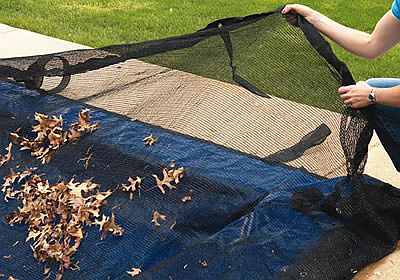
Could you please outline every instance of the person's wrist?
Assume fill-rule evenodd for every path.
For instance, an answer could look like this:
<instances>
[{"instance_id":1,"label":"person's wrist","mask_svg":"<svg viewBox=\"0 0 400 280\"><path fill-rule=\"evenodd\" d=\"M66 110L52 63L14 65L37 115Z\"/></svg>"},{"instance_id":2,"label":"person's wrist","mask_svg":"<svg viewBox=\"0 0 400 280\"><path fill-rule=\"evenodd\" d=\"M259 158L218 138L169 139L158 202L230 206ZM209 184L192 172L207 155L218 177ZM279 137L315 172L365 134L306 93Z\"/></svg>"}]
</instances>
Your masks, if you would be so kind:
<instances>
[{"instance_id":1,"label":"person's wrist","mask_svg":"<svg viewBox=\"0 0 400 280\"><path fill-rule=\"evenodd\" d=\"M376 92L377 89L375 87L371 87L370 90L368 97L368 101L369 100L371 104L375 104L377 103Z\"/></svg>"}]
</instances>

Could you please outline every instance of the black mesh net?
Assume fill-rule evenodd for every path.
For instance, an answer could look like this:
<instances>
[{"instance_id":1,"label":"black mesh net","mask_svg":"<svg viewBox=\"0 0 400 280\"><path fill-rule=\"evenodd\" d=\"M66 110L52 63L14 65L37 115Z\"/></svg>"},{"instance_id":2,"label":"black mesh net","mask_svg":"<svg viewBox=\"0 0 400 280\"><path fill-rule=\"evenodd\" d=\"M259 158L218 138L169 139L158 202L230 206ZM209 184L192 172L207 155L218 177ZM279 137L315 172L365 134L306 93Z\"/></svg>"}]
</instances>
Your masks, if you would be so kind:
<instances>
[{"instance_id":1,"label":"black mesh net","mask_svg":"<svg viewBox=\"0 0 400 280\"><path fill-rule=\"evenodd\" d=\"M242 18L221 19L192 34L147 42L29 57L0 60L1 130L0 145L7 148L11 131L25 137L32 136L35 112L63 117L67 126L82 109L89 108L94 122L100 125L99 129L73 143L69 143L53 152L51 161L43 164L25 150L13 149L12 158L1 167L1 176L6 176L11 169L21 171L34 167L53 184L73 178L80 182L90 178L104 191L114 189L102 211L108 215L115 213L116 221L125 229L122 236L108 236L101 241L101 233L93 226L84 228L86 233L72 261L79 262L80 270L64 269L64 279L110 279L129 278L132 266L141 269L138 279L284 279L350 279L359 269L393 251L399 236L399 219L396 215L400 203L397 189L362 174L366 161L368 145L372 135L371 112L345 108L338 97L337 87L355 83L346 66L335 57L329 45L315 29L300 16L297 27L288 24L278 10ZM13 257L0 260L0 273L20 279L39 279L43 277L43 265L34 259L30 246L34 240L24 242L28 235L28 225L9 225L5 218L0 224L0 252ZM168 168L171 161L186 170L180 182L174 182L175 188L162 193L154 176L162 177L163 168ZM135 176L142 178L142 194L131 197L119 187ZM0 210L3 216L21 207L21 201L0 202ZM158 228L150 221L155 210L167 217ZM158 139L153 145L145 145L142 140L151 134ZM59 262L49 261L46 265L57 271ZM79 160L86 156L87 167Z\"/></svg>"}]
</instances>

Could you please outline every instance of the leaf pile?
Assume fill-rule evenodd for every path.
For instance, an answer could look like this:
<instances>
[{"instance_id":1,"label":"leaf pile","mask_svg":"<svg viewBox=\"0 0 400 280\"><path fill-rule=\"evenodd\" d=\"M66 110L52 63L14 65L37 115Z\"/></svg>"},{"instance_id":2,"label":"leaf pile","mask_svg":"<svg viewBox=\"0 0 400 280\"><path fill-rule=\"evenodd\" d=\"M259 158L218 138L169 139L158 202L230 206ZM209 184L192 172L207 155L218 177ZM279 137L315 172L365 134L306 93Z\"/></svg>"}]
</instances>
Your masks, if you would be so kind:
<instances>
[{"instance_id":1,"label":"leaf pile","mask_svg":"<svg viewBox=\"0 0 400 280\"><path fill-rule=\"evenodd\" d=\"M100 213L101 209L107 202L107 198L113 193L109 190L102 193L99 189L99 185L94 183L89 179L82 182L68 181L62 181L56 184L52 184L42 175L35 174L36 168L31 168L21 172L16 172L12 168L4 178L1 190L5 195L5 200L16 199L22 206L5 217L9 225L22 224L28 224L27 241L34 242L31 246L35 258L43 262L56 261L59 265L59 270L70 269L74 270L79 269L78 262L73 263L73 258L85 236L85 227L90 226L98 226L103 233L100 240L104 240L108 233L117 236L123 235L124 229L115 223L115 213L108 216ZM36 124L32 126L32 131L36 134L33 140L21 136L16 132L10 134L11 141L4 156L0 156L0 167L13 159L11 153L13 143L19 145L21 151L29 150L32 156L41 161L42 164L48 164L52 159L55 153L64 145L75 142L80 138L95 131L100 125L91 123L91 117L88 109L79 111L78 120L65 129L62 116L58 117L35 113ZM168 167L162 169L162 179L153 174L157 185L150 189L158 188L162 194L166 194L165 188L174 189L180 182L185 172L185 167L176 167L173 161ZM134 178L128 177L129 184L122 184L120 190L130 193L130 201L136 191L140 199L142 178L138 177ZM155 227L159 227L167 220L166 216L154 210L151 222ZM86 171L93 156L89 149L84 157L79 159L76 163L83 162ZM151 146L159 139L150 134L144 140L146 146ZM133 278L143 271L138 268L132 268L132 271L126 271ZM192 190L180 200L185 203L192 200ZM50 269L46 267L45 274L49 273ZM62 274L57 275L61 280ZM175 226L176 220L171 228Z\"/></svg>"},{"instance_id":2,"label":"leaf pile","mask_svg":"<svg viewBox=\"0 0 400 280\"><path fill-rule=\"evenodd\" d=\"M123 229L115 223L114 213L111 218L104 215L102 221L96 220L100 215L101 208L112 193L111 191L100 192L99 185L89 180L79 183L73 179L68 182L62 181L53 185L41 175L33 174L33 168L22 172L15 172L11 169L2 186L2 192L6 194L6 198L16 199L22 203L22 207L6 216L7 221L11 225L24 223L28 225L28 236L26 241L33 240L33 247L34 257L41 261L57 261L60 265L60 270L72 268L71 263L73 256L77 251L84 236L85 226L98 225L103 232L102 240L109 231L114 235L123 235Z\"/></svg>"},{"instance_id":3,"label":"leaf pile","mask_svg":"<svg viewBox=\"0 0 400 280\"><path fill-rule=\"evenodd\" d=\"M71 124L65 131L63 127L63 120L62 116L57 117L55 116L50 117L47 115L35 113L35 120L39 123L32 126L32 131L37 135L33 140L20 136L15 132L10 134L11 141L15 144L20 144L20 150L30 150L32 156L40 160L42 164L48 164L51 160L54 152L60 149L64 145L71 142L75 142L79 138L96 130L100 126L97 124L91 124L91 117L88 109L79 111L78 116L78 122Z\"/></svg>"}]
</instances>

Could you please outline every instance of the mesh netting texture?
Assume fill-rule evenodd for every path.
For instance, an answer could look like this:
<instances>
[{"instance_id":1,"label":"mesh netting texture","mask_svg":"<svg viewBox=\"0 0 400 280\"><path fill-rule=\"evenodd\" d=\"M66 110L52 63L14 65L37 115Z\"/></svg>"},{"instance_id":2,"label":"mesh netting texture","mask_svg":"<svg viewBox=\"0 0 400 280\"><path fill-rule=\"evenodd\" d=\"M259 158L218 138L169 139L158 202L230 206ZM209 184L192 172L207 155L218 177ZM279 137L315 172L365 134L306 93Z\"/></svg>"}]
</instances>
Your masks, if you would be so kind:
<instances>
[{"instance_id":1,"label":"mesh netting texture","mask_svg":"<svg viewBox=\"0 0 400 280\"><path fill-rule=\"evenodd\" d=\"M12 148L12 158L0 168L0 177L6 177L10 170L22 171L35 167L35 173L44 174L51 184L74 179L79 182L92 178L102 191L113 190L102 210L108 217L114 212L116 222L125 229L121 236L108 235L103 241L98 227L88 226L73 260L80 269L64 269L62 279L129 279L132 268L141 268L136 279L350 279L364 266L381 258L394 250L399 237L400 192L396 188L363 174L373 127L373 113L368 110L357 111L343 106L337 94L337 87L355 83L345 64L338 60L323 37L302 17L298 18L298 28L288 24L277 9L268 13L219 20L194 33L160 40L30 57L0 59L0 146L3 151L9 144L11 131L25 137L32 136L32 126L37 125L36 113L52 116L62 116L67 126L84 110L89 107L93 122L99 124L98 129L72 143L65 144L54 152L50 162L43 164L24 149ZM34 258L26 224L9 225L7 218L0 220L0 274L20 279L42 279L45 265ZM180 182L162 194L153 175L160 177L171 161L185 170ZM142 193L131 197L119 187L126 184L128 177L140 177ZM1 199L0 213L3 217L21 207L20 201ZM155 210L167 217L158 227L151 222ZM58 263L50 260L45 266L52 269L51 278L57 277ZM152 145L145 145L143 139L151 134L158 140ZM79 161L90 153L86 167Z\"/></svg>"}]
</instances>

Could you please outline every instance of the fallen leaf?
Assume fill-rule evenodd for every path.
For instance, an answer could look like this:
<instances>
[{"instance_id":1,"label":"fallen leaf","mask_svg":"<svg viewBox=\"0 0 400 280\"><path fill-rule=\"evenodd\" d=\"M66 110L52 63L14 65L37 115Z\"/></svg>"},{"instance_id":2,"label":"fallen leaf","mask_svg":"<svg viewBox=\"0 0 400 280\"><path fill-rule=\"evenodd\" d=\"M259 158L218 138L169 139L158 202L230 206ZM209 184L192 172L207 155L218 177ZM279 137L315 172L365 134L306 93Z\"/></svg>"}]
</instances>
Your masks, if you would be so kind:
<instances>
[{"instance_id":1,"label":"fallen leaf","mask_svg":"<svg viewBox=\"0 0 400 280\"><path fill-rule=\"evenodd\" d=\"M80 271L79 261L78 261L72 265L74 266L70 268L72 269L70 270L76 271Z\"/></svg>"},{"instance_id":2,"label":"fallen leaf","mask_svg":"<svg viewBox=\"0 0 400 280\"><path fill-rule=\"evenodd\" d=\"M170 189L172 189L176 187L170 183L173 181L174 181L174 179L168 175L168 171L165 167L163 170L163 178L161 181L158 177L158 176L153 174L153 176L156 180L156 185L160 190L163 194L165 194L165 190L163 186L165 185L166 186Z\"/></svg>"},{"instance_id":3,"label":"fallen leaf","mask_svg":"<svg viewBox=\"0 0 400 280\"><path fill-rule=\"evenodd\" d=\"M133 198L133 194L137 189L139 196L140 199L141 195L141 184L142 180L141 178L137 176L135 180L130 177L129 176L128 180L130 184L131 185L127 185L123 184L122 186L122 190L126 192L130 192L130 200L134 199Z\"/></svg>"},{"instance_id":4,"label":"fallen leaf","mask_svg":"<svg viewBox=\"0 0 400 280\"><path fill-rule=\"evenodd\" d=\"M109 223L109 217L107 217L107 216L103 214L102 219L100 220L94 220L96 221L91 224L94 225L98 225L99 227L99 231L103 230L104 227L106 223Z\"/></svg>"},{"instance_id":5,"label":"fallen leaf","mask_svg":"<svg viewBox=\"0 0 400 280\"><path fill-rule=\"evenodd\" d=\"M144 142L145 140L145 145L148 146L152 146L156 141L157 143L158 137L156 138L155 139L151 133L150 135L143 139Z\"/></svg>"},{"instance_id":6,"label":"fallen leaf","mask_svg":"<svg viewBox=\"0 0 400 280\"><path fill-rule=\"evenodd\" d=\"M88 109L84 109L86 110L82 110L78 113L79 117L78 121L77 122L78 131L88 131L91 133L100 127L98 126L100 125L96 124L90 125L91 119L90 110Z\"/></svg>"},{"instance_id":7,"label":"fallen leaf","mask_svg":"<svg viewBox=\"0 0 400 280\"><path fill-rule=\"evenodd\" d=\"M181 167L177 169L173 169L169 171L169 176L173 178L176 184L179 183L181 178L183 177L185 169L183 168L185 167Z\"/></svg>"},{"instance_id":8,"label":"fallen leaf","mask_svg":"<svg viewBox=\"0 0 400 280\"><path fill-rule=\"evenodd\" d=\"M13 143L11 141L6 149L7 152L6 155L2 156L0 156L0 167L2 167L5 163L9 162L12 158L12 153L11 155Z\"/></svg>"},{"instance_id":9,"label":"fallen leaf","mask_svg":"<svg viewBox=\"0 0 400 280\"><path fill-rule=\"evenodd\" d=\"M153 220L152 218L151 223L153 223L156 227L160 227L162 225L159 222L159 218L161 221L165 221L166 220L166 216L161 214L157 211L154 211L153 214Z\"/></svg>"},{"instance_id":10,"label":"fallen leaf","mask_svg":"<svg viewBox=\"0 0 400 280\"><path fill-rule=\"evenodd\" d=\"M3 260L4 259L8 260L12 258L12 256L10 255L6 255L8 256L3 256Z\"/></svg>"},{"instance_id":11,"label":"fallen leaf","mask_svg":"<svg viewBox=\"0 0 400 280\"><path fill-rule=\"evenodd\" d=\"M113 211L112 213L110 222L111 230L114 236L118 236L116 235L122 236L124 231L124 229L118 225L116 225L115 220L115 215Z\"/></svg>"},{"instance_id":12,"label":"fallen leaf","mask_svg":"<svg viewBox=\"0 0 400 280\"><path fill-rule=\"evenodd\" d=\"M51 272L51 268L46 266L44 269L44 270L43 274L46 275L50 273Z\"/></svg>"},{"instance_id":13,"label":"fallen leaf","mask_svg":"<svg viewBox=\"0 0 400 280\"><path fill-rule=\"evenodd\" d=\"M142 270L139 268L132 268L131 271L127 271L127 272L132 278L140 274L141 272L142 274Z\"/></svg>"},{"instance_id":14,"label":"fallen leaf","mask_svg":"<svg viewBox=\"0 0 400 280\"><path fill-rule=\"evenodd\" d=\"M84 169L87 170L89 166L89 162L91 159L93 155L92 153L90 154L85 157L81 158L77 161L78 163L82 161L84 162Z\"/></svg>"},{"instance_id":15,"label":"fallen leaf","mask_svg":"<svg viewBox=\"0 0 400 280\"><path fill-rule=\"evenodd\" d=\"M185 202L190 201L192 200L192 196L193 190L189 190L189 193L182 198L181 201L185 203Z\"/></svg>"}]
</instances>

